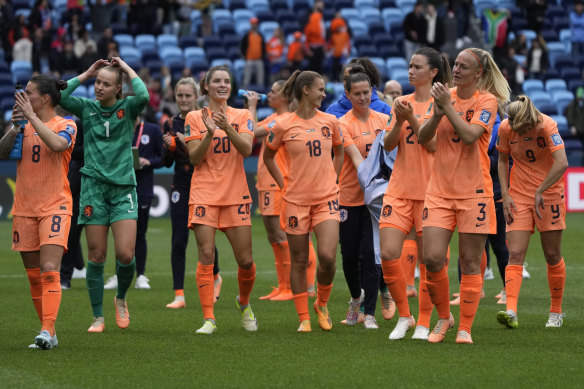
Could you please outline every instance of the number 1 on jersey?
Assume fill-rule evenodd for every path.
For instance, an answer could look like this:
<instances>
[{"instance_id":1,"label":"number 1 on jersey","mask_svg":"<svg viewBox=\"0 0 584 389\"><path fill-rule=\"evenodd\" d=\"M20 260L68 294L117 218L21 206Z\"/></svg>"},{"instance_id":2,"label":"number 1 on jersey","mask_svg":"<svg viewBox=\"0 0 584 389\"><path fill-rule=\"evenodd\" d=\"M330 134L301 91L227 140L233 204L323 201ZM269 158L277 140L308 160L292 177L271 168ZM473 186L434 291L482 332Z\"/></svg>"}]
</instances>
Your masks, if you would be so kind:
<instances>
[{"instance_id":1,"label":"number 1 on jersey","mask_svg":"<svg viewBox=\"0 0 584 389\"><path fill-rule=\"evenodd\" d=\"M109 121L106 121L104 124L104 125L106 132L106 137L109 138L109 125L110 125Z\"/></svg>"}]
</instances>

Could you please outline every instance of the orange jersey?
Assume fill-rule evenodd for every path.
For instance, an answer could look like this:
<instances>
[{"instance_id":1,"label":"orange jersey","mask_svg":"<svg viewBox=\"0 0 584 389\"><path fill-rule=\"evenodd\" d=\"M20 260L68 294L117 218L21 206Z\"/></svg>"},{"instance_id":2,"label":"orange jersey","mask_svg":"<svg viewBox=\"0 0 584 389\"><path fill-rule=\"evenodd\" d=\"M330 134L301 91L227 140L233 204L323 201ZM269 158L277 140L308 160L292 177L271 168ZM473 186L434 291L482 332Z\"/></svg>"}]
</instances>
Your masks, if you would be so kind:
<instances>
[{"instance_id":1,"label":"orange jersey","mask_svg":"<svg viewBox=\"0 0 584 389\"><path fill-rule=\"evenodd\" d=\"M263 156L267 139L262 141L262 143L258 160L257 175L257 182L256 187L258 191L269 191L280 190L280 189L268 170L263 161ZM282 147L276 154L275 159L277 166L278 166L283 177L286 177L288 173L288 168L285 155L285 151ZM279 115L275 112L256 125L258 126L263 126L269 131L273 128Z\"/></svg>"},{"instance_id":2,"label":"orange jersey","mask_svg":"<svg viewBox=\"0 0 584 389\"><path fill-rule=\"evenodd\" d=\"M283 56L284 50L283 44L281 39L277 36L273 36L266 44L266 53L267 51L269 61L271 62L275 61L279 59Z\"/></svg>"},{"instance_id":3,"label":"orange jersey","mask_svg":"<svg viewBox=\"0 0 584 389\"><path fill-rule=\"evenodd\" d=\"M363 158L367 158L370 149L377 135L387 124L389 117L388 115L369 109L369 118L365 123L356 118L352 109L340 118L340 127L342 131L345 148L353 144L357 147ZM347 206L353 206L364 205L363 192L358 181L357 172L350 158L347 155L344 159L342 169L339 178L339 204Z\"/></svg>"},{"instance_id":4,"label":"orange jersey","mask_svg":"<svg viewBox=\"0 0 584 389\"><path fill-rule=\"evenodd\" d=\"M191 186L189 204L202 204L219 206L249 203L252 202L243 165L243 155L238 152L232 144L225 131L217 128L214 133L211 143L199 166L195 166ZM247 110L228 107L226 114L228 120L233 128L239 133L250 133L253 137L253 124L251 113ZM207 131L202 119L202 110L188 112L185 121L185 141L203 138Z\"/></svg>"},{"instance_id":5,"label":"orange jersey","mask_svg":"<svg viewBox=\"0 0 584 389\"><path fill-rule=\"evenodd\" d=\"M510 183L509 193L515 202L525 204L533 204L536 190L548 174L554 162L552 154L557 150L564 148L564 143L558 131L556 122L547 115L542 114L542 122L522 135L512 131L507 119L503 120L500 126L497 141L497 148L500 152L511 155L513 162L510 174ZM564 182L561 178L543 193L544 202L555 204L563 202L564 194Z\"/></svg>"},{"instance_id":6,"label":"orange jersey","mask_svg":"<svg viewBox=\"0 0 584 389\"><path fill-rule=\"evenodd\" d=\"M67 175L73 147L77 131L75 121L56 116L44 124L55 133L67 132L71 138L70 146L64 152L54 152L43 142L32 125L28 123L25 127L22 152L22 158L18 163L14 204L12 213L16 216L37 217L59 214L72 215L72 197Z\"/></svg>"},{"instance_id":7,"label":"orange jersey","mask_svg":"<svg viewBox=\"0 0 584 389\"><path fill-rule=\"evenodd\" d=\"M437 148L426 193L449 199L462 199L492 197L493 193L492 182L490 174L490 161L487 153L492 129L497 113L497 100L493 95L485 91L477 91L471 98L464 100L457 97L456 88L451 88L451 101L457 113L465 118L468 123L479 125L484 128L484 132L476 141L466 146L455 132L447 117L443 117L437 128Z\"/></svg>"},{"instance_id":8,"label":"orange jersey","mask_svg":"<svg viewBox=\"0 0 584 389\"><path fill-rule=\"evenodd\" d=\"M430 176L434 155L419 143L416 135L406 120L402 126L400 132L397 154L392 173L386 192L390 196L403 199L418 200L424 200L428 183ZM419 120L420 124L431 116L434 102L433 97L424 102L416 102L414 94L410 94L399 98L410 103L413 108L414 114ZM386 131L390 131L394 126L396 122L396 116L392 115Z\"/></svg>"},{"instance_id":9,"label":"orange jersey","mask_svg":"<svg viewBox=\"0 0 584 389\"><path fill-rule=\"evenodd\" d=\"M308 120L301 119L295 112L277 121L268 136L267 146L276 151L281 147L285 149L289 167L285 198L288 202L303 206L321 204L335 198L338 192L337 177L334 168L332 157L332 148L343 143L342 136L337 118L333 115L317 111L314 117Z\"/></svg>"}]
</instances>

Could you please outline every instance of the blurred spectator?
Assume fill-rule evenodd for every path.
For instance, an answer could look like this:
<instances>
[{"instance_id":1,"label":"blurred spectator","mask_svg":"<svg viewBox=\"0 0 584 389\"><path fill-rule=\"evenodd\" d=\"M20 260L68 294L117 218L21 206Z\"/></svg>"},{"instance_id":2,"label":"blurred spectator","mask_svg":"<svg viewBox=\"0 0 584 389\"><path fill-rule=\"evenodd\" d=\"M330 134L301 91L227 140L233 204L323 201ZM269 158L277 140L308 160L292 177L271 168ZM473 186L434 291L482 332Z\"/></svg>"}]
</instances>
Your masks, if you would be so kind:
<instances>
[{"instance_id":1,"label":"blurred spectator","mask_svg":"<svg viewBox=\"0 0 584 389\"><path fill-rule=\"evenodd\" d=\"M101 57L96 50L96 46L94 45L88 45L83 55L79 57L79 64L78 68L82 71L83 69L87 69L96 61L101 58Z\"/></svg>"},{"instance_id":2,"label":"blurred spectator","mask_svg":"<svg viewBox=\"0 0 584 389\"><path fill-rule=\"evenodd\" d=\"M576 89L576 96L574 100L569 104L566 110L566 116L570 130L571 135L575 136L579 139L584 143L584 87L581 86Z\"/></svg>"},{"instance_id":3,"label":"blurred spectator","mask_svg":"<svg viewBox=\"0 0 584 389\"><path fill-rule=\"evenodd\" d=\"M515 39L511 42L511 45L514 49L516 54L521 55L528 55L527 39L526 35L522 33L517 35L516 35Z\"/></svg>"},{"instance_id":4,"label":"blurred spectator","mask_svg":"<svg viewBox=\"0 0 584 389\"><path fill-rule=\"evenodd\" d=\"M162 98L162 85L160 80L156 78L152 78L148 85L148 92L150 96L150 99L148 104L148 108L155 112L159 111Z\"/></svg>"},{"instance_id":5,"label":"blurred spectator","mask_svg":"<svg viewBox=\"0 0 584 389\"><path fill-rule=\"evenodd\" d=\"M82 35L85 30L85 26L81 21L81 15L77 14L72 14L70 20L63 25L67 30L67 40L70 40L74 42L81 38Z\"/></svg>"},{"instance_id":6,"label":"blurred spectator","mask_svg":"<svg viewBox=\"0 0 584 389\"><path fill-rule=\"evenodd\" d=\"M37 28L41 28L45 31L51 31L52 25L52 8L50 5L48 0L36 0L29 16L29 28L32 32Z\"/></svg>"},{"instance_id":7,"label":"blurred spectator","mask_svg":"<svg viewBox=\"0 0 584 389\"><path fill-rule=\"evenodd\" d=\"M21 61L32 62L32 52L33 44L29 36L28 32L21 36L14 44L12 51L12 61Z\"/></svg>"},{"instance_id":8,"label":"blurred spectator","mask_svg":"<svg viewBox=\"0 0 584 389\"><path fill-rule=\"evenodd\" d=\"M179 34L180 26L180 17L179 13L181 6L178 0L170 0L166 1L160 1L159 4L160 10L162 13L162 25L163 33L174 34Z\"/></svg>"},{"instance_id":9,"label":"blurred spectator","mask_svg":"<svg viewBox=\"0 0 584 389\"><path fill-rule=\"evenodd\" d=\"M132 34L152 34L157 35L161 32L161 28L157 23L157 10L158 0L132 0L130 3L128 15L128 25Z\"/></svg>"},{"instance_id":10,"label":"blurred spectator","mask_svg":"<svg viewBox=\"0 0 584 389\"><path fill-rule=\"evenodd\" d=\"M391 106L396 98L402 95L403 93L401 84L395 80L390 80L385 83L384 90L383 95L384 93L384 100L387 104Z\"/></svg>"},{"instance_id":11,"label":"blurred spectator","mask_svg":"<svg viewBox=\"0 0 584 389\"><path fill-rule=\"evenodd\" d=\"M445 33L443 20L439 18L435 6L432 4L427 4L425 16L427 23L426 44L430 47L434 48L439 51L441 51L441 48L444 43L444 37Z\"/></svg>"},{"instance_id":12,"label":"blurred spectator","mask_svg":"<svg viewBox=\"0 0 584 389\"><path fill-rule=\"evenodd\" d=\"M268 57L270 68L270 82L272 83L281 77L279 76L285 63L284 50L285 41L285 37L282 29L280 27L276 28L272 37L268 41L266 45L266 52Z\"/></svg>"},{"instance_id":13,"label":"blurred spectator","mask_svg":"<svg viewBox=\"0 0 584 389\"><path fill-rule=\"evenodd\" d=\"M402 26L405 35L404 40L404 46L405 58L409 61L414 52L424 44L426 40L428 25L427 21L424 15L424 6L422 2L417 2L413 10L405 16Z\"/></svg>"},{"instance_id":14,"label":"blurred spectator","mask_svg":"<svg viewBox=\"0 0 584 389\"><path fill-rule=\"evenodd\" d=\"M48 40L48 34L45 34L41 28L36 28L33 33L32 61L33 67L33 71L39 73L48 73L50 68L49 66L50 44Z\"/></svg>"},{"instance_id":15,"label":"blurred spectator","mask_svg":"<svg viewBox=\"0 0 584 389\"><path fill-rule=\"evenodd\" d=\"M525 11L528 24L529 28L539 34L541 32L543 25L546 11L548 4L548 0L517 0L516 5Z\"/></svg>"},{"instance_id":16,"label":"blurred spectator","mask_svg":"<svg viewBox=\"0 0 584 389\"><path fill-rule=\"evenodd\" d=\"M577 60L584 58L584 2L579 0L574 2L574 10L570 14L571 42L571 52L574 59Z\"/></svg>"},{"instance_id":17,"label":"blurred spectator","mask_svg":"<svg viewBox=\"0 0 584 389\"><path fill-rule=\"evenodd\" d=\"M112 42L116 43L115 42L113 38L113 30L109 27L105 29L104 30L100 39L97 44L97 51L100 57L102 58L106 58L109 51L109 46Z\"/></svg>"},{"instance_id":18,"label":"blurred spectator","mask_svg":"<svg viewBox=\"0 0 584 389\"><path fill-rule=\"evenodd\" d=\"M330 23L330 37L329 46L332 52L332 81L340 81L340 74L342 69L342 65L345 59L350 55L351 49L351 39L349 35L347 25L345 21L341 16L338 12Z\"/></svg>"},{"instance_id":19,"label":"blurred spectator","mask_svg":"<svg viewBox=\"0 0 584 389\"><path fill-rule=\"evenodd\" d=\"M301 68L301 65L304 59L304 47L302 41L302 33L299 31L295 31L293 35L294 39L288 47L288 51L287 58L290 72Z\"/></svg>"},{"instance_id":20,"label":"blurred spectator","mask_svg":"<svg viewBox=\"0 0 584 389\"><path fill-rule=\"evenodd\" d=\"M266 49L263 37L258 30L258 20L255 16L250 19L250 30L243 38L241 42L241 52L245 60L245 64L243 78L243 88L247 88L251 83L252 75L257 85L264 86L264 64L263 59L265 56Z\"/></svg>"},{"instance_id":21,"label":"blurred spectator","mask_svg":"<svg viewBox=\"0 0 584 389\"><path fill-rule=\"evenodd\" d=\"M324 4L323 0L315 0L312 11L304 28L306 51L306 56L309 60L309 70L322 74L324 60L325 58L325 50L326 40L325 25L323 16Z\"/></svg>"},{"instance_id":22,"label":"blurred spectator","mask_svg":"<svg viewBox=\"0 0 584 389\"><path fill-rule=\"evenodd\" d=\"M470 20L469 20L472 14L472 0L449 0L449 9L454 11L457 23L457 32L456 49L460 50L464 44L470 44L472 41L468 35Z\"/></svg>"},{"instance_id":23,"label":"blurred spectator","mask_svg":"<svg viewBox=\"0 0 584 389\"><path fill-rule=\"evenodd\" d=\"M542 37L538 35L538 37L532 41L531 46L527 56L527 64L528 78L532 78L543 79L543 76L546 72L549 66L549 61L547 49L545 42Z\"/></svg>"},{"instance_id":24,"label":"blurred spectator","mask_svg":"<svg viewBox=\"0 0 584 389\"><path fill-rule=\"evenodd\" d=\"M0 0L0 31L2 48L4 51L7 62L11 61L11 45L8 38L8 35L13 22L14 17L13 8L12 4L6 0Z\"/></svg>"},{"instance_id":25,"label":"blurred spectator","mask_svg":"<svg viewBox=\"0 0 584 389\"><path fill-rule=\"evenodd\" d=\"M65 74L71 74L73 75L78 74L80 69L78 68L79 62L79 58L75 55L73 42L69 41L66 41L61 52L52 51L51 57L52 61L51 70L58 73L61 76Z\"/></svg>"},{"instance_id":26,"label":"blurred spectator","mask_svg":"<svg viewBox=\"0 0 584 389\"><path fill-rule=\"evenodd\" d=\"M85 54L87 50L91 45L92 49L92 53L97 53L97 45L94 40L90 38L89 31L85 30L82 33L80 38L75 41L74 49L76 57L82 58Z\"/></svg>"},{"instance_id":27,"label":"blurred spectator","mask_svg":"<svg viewBox=\"0 0 584 389\"><path fill-rule=\"evenodd\" d=\"M21 14L21 15L17 16L15 20L13 21L12 26L8 34L8 38L11 49L17 41L23 37L29 37L29 31L26 26L26 20L25 16Z\"/></svg>"},{"instance_id":28,"label":"blurred spectator","mask_svg":"<svg viewBox=\"0 0 584 389\"><path fill-rule=\"evenodd\" d=\"M163 65L160 69L160 73L161 87L162 89L171 88L172 81L172 77L170 69L168 66Z\"/></svg>"},{"instance_id":29,"label":"blurred spectator","mask_svg":"<svg viewBox=\"0 0 584 389\"><path fill-rule=\"evenodd\" d=\"M521 93L520 85L524 82L524 73L522 67L517 62L514 57L515 55L515 51L513 47L508 47L506 55L497 59L496 61L499 68L501 72L507 80L513 94L516 95Z\"/></svg>"}]
</instances>

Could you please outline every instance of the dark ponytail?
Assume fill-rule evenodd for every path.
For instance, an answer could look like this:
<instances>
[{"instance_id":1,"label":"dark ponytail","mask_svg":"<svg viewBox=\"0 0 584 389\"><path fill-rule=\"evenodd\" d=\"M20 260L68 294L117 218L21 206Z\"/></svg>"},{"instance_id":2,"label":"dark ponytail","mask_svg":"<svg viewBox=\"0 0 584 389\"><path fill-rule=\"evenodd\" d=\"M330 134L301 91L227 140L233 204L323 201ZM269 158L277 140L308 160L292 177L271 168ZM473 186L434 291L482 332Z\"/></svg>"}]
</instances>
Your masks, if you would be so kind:
<instances>
[{"instance_id":1,"label":"dark ponytail","mask_svg":"<svg viewBox=\"0 0 584 389\"><path fill-rule=\"evenodd\" d=\"M47 75L38 75L40 76L35 76L29 81L35 84L38 90L40 95L49 95L51 99L51 104L54 108L60 103L61 95L60 90L63 90L67 88L67 82L63 80L57 80Z\"/></svg>"}]
</instances>

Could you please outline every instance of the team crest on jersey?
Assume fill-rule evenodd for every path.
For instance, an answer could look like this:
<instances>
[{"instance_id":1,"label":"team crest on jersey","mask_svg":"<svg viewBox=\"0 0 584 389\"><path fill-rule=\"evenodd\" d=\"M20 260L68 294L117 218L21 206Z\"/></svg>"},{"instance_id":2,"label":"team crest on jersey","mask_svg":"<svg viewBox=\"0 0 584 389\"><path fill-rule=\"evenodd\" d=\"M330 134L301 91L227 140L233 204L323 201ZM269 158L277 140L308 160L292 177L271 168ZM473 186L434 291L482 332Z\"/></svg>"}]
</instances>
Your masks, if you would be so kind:
<instances>
[{"instance_id":1,"label":"team crest on jersey","mask_svg":"<svg viewBox=\"0 0 584 389\"><path fill-rule=\"evenodd\" d=\"M536 138L538 147L543 148L547 147L546 146L546 142L544 137L540 136Z\"/></svg>"},{"instance_id":2,"label":"team crest on jersey","mask_svg":"<svg viewBox=\"0 0 584 389\"><path fill-rule=\"evenodd\" d=\"M268 142L271 143L272 143L273 140L275 135L273 131L270 131L268 137Z\"/></svg>"},{"instance_id":3,"label":"team crest on jersey","mask_svg":"<svg viewBox=\"0 0 584 389\"><path fill-rule=\"evenodd\" d=\"M348 216L348 211L345 209L341 208L339 211L340 218L340 222L345 222L347 220Z\"/></svg>"},{"instance_id":4,"label":"team crest on jersey","mask_svg":"<svg viewBox=\"0 0 584 389\"><path fill-rule=\"evenodd\" d=\"M382 215L385 217L389 217L391 215L392 211L392 206L390 205L384 205L382 211Z\"/></svg>"},{"instance_id":5,"label":"team crest on jersey","mask_svg":"<svg viewBox=\"0 0 584 389\"><path fill-rule=\"evenodd\" d=\"M250 119L248 119L247 124L248 130L253 132L253 121Z\"/></svg>"},{"instance_id":6,"label":"team crest on jersey","mask_svg":"<svg viewBox=\"0 0 584 389\"><path fill-rule=\"evenodd\" d=\"M18 244L20 240L19 236L19 232L18 231L14 231L12 237L13 244Z\"/></svg>"},{"instance_id":7,"label":"team crest on jersey","mask_svg":"<svg viewBox=\"0 0 584 389\"><path fill-rule=\"evenodd\" d=\"M69 135L73 136L74 135L76 131L74 127L70 125L67 125L65 129L65 133L66 131Z\"/></svg>"},{"instance_id":8,"label":"team crest on jersey","mask_svg":"<svg viewBox=\"0 0 584 389\"><path fill-rule=\"evenodd\" d=\"M83 213L85 216L89 218L90 217L93 215L93 207L89 205L85 205L87 206L84 206Z\"/></svg>"},{"instance_id":9,"label":"team crest on jersey","mask_svg":"<svg viewBox=\"0 0 584 389\"><path fill-rule=\"evenodd\" d=\"M288 222L289 226L293 229L297 227L298 225L298 218L294 216L290 216Z\"/></svg>"},{"instance_id":10,"label":"team crest on jersey","mask_svg":"<svg viewBox=\"0 0 584 389\"><path fill-rule=\"evenodd\" d=\"M191 129L190 125L187 124L184 129L185 136L187 136L187 137L191 135Z\"/></svg>"},{"instance_id":11,"label":"team crest on jersey","mask_svg":"<svg viewBox=\"0 0 584 389\"><path fill-rule=\"evenodd\" d=\"M472 119L474 115L474 110L469 110L465 112L467 113L466 114L465 117L466 121L470 123L470 122Z\"/></svg>"},{"instance_id":12,"label":"team crest on jersey","mask_svg":"<svg viewBox=\"0 0 584 389\"><path fill-rule=\"evenodd\" d=\"M123 109L119 109L116 113L117 118L121 120L122 119L125 117L125 110Z\"/></svg>"},{"instance_id":13,"label":"team crest on jersey","mask_svg":"<svg viewBox=\"0 0 584 389\"><path fill-rule=\"evenodd\" d=\"M171 195L171 201L176 204L180 199L180 193L177 191L173 191Z\"/></svg>"},{"instance_id":14,"label":"team crest on jersey","mask_svg":"<svg viewBox=\"0 0 584 389\"><path fill-rule=\"evenodd\" d=\"M422 216L422 220L426 220L428 216L428 209L426 206L423 210Z\"/></svg>"},{"instance_id":15,"label":"team crest on jersey","mask_svg":"<svg viewBox=\"0 0 584 389\"><path fill-rule=\"evenodd\" d=\"M555 146L561 145L563 142L561 136L557 133L556 133L552 135L551 138L554 145Z\"/></svg>"},{"instance_id":16,"label":"team crest on jersey","mask_svg":"<svg viewBox=\"0 0 584 389\"><path fill-rule=\"evenodd\" d=\"M195 216L198 216L196 217L201 218L205 216L206 211L205 207L201 206L197 206L195 210Z\"/></svg>"},{"instance_id":17,"label":"team crest on jersey","mask_svg":"<svg viewBox=\"0 0 584 389\"><path fill-rule=\"evenodd\" d=\"M231 123L231 125L237 133L238 131L239 133L239 125L236 123Z\"/></svg>"},{"instance_id":18,"label":"team crest on jersey","mask_svg":"<svg viewBox=\"0 0 584 389\"><path fill-rule=\"evenodd\" d=\"M330 128L326 126L323 126L321 129L321 131L322 135L326 138L330 138L331 134Z\"/></svg>"},{"instance_id":19,"label":"team crest on jersey","mask_svg":"<svg viewBox=\"0 0 584 389\"><path fill-rule=\"evenodd\" d=\"M489 121L492 115L491 112L490 112L486 110L482 110L481 114L480 115L480 121L484 123L484 124L488 124Z\"/></svg>"}]
</instances>

